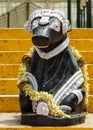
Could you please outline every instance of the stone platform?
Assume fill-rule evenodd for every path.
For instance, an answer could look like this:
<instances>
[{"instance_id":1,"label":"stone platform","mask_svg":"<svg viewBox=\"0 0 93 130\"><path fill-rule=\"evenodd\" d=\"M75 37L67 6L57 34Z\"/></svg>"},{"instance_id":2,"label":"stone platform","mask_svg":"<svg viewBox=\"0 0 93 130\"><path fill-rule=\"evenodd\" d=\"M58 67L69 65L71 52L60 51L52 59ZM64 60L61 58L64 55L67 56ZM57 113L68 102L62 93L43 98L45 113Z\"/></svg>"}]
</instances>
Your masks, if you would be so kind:
<instances>
[{"instance_id":1,"label":"stone platform","mask_svg":"<svg viewBox=\"0 0 93 130\"><path fill-rule=\"evenodd\" d=\"M73 130L84 130L82 129L87 130L93 130L93 114L89 114L87 115L85 123L78 125L69 126L63 127L34 127L30 126L20 125L21 114L19 113L0 113L0 130L21 130L22 129L29 130L27 129L31 130L29 129L33 130L37 129L35 130L43 130L47 129L52 130L68 130L66 129Z\"/></svg>"}]
</instances>

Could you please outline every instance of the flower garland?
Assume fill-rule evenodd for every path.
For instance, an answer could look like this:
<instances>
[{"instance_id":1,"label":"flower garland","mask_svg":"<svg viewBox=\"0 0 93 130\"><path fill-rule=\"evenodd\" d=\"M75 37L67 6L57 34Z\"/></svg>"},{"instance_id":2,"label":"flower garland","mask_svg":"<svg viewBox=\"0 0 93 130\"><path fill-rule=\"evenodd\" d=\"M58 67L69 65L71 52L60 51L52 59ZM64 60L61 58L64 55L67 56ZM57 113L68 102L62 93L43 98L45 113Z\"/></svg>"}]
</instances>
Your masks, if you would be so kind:
<instances>
[{"instance_id":1,"label":"flower garland","mask_svg":"<svg viewBox=\"0 0 93 130\"><path fill-rule=\"evenodd\" d=\"M73 53L75 58L76 58L78 64L83 74L84 80L83 86L82 87L85 91L86 92L85 99L85 103L83 108L83 112L86 113L87 113L88 109L88 95L89 87L89 83L88 82L89 78L87 70L87 64L85 64L84 60L80 54L78 50L73 47L71 47Z\"/></svg>"},{"instance_id":2,"label":"flower garland","mask_svg":"<svg viewBox=\"0 0 93 130\"><path fill-rule=\"evenodd\" d=\"M22 59L22 63L20 64L20 68L18 76L18 86L20 90L25 92L27 96L28 94L31 100L36 102L43 101L47 103L49 111L50 116L53 116L65 118L69 118L70 116L66 114L61 110L60 110L58 106L57 107L53 100L53 96L50 94L47 93L49 92L44 92L42 91L38 92L33 90L31 84L30 85L26 76L26 71L29 71L30 67L29 69L30 66L29 65L31 60L31 56L32 58L34 48L32 47L29 52L25 55L24 55ZM88 81L87 65L85 64L83 59L81 55L80 55L78 50L73 47L71 47L73 53L78 63L78 64L82 71L84 77L85 83L84 81L83 87L86 92L86 96L84 110L82 111L86 112L87 111L88 97L88 85L89 85L87 81Z\"/></svg>"}]
</instances>

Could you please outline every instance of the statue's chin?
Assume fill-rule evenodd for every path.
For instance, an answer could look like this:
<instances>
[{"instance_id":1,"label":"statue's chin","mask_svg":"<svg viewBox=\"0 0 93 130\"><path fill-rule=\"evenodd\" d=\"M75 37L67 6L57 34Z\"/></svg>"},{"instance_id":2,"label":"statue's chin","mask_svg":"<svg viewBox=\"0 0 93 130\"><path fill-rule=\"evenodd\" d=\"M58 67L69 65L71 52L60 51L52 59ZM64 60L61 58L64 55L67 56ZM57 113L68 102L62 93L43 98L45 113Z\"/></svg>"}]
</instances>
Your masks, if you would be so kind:
<instances>
[{"instance_id":1,"label":"statue's chin","mask_svg":"<svg viewBox=\"0 0 93 130\"><path fill-rule=\"evenodd\" d=\"M49 47L47 46L49 45L45 46L36 46L35 44L36 47L41 49Z\"/></svg>"}]
</instances>

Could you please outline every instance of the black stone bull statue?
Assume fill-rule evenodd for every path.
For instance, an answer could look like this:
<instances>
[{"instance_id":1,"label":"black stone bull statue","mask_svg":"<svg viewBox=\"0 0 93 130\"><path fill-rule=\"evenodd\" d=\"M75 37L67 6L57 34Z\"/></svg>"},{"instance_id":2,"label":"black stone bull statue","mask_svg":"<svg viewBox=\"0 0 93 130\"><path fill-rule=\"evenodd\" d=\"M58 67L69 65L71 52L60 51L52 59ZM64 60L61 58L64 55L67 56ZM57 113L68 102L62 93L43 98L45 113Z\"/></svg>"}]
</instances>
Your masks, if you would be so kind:
<instances>
[{"instance_id":1,"label":"black stone bull statue","mask_svg":"<svg viewBox=\"0 0 93 130\"><path fill-rule=\"evenodd\" d=\"M27 82L32 84L34 90L37 91L43 91L53 95L53 98L56 105L65 113L69 115L77 114L82 113L85 99L85 92L83 88L82 87L83 82L84 84L84 80L83 75L78 65L70 47L69 43L69 39L67 35L67 31L70 29L70 25L68 20L67 20L63 11L59 10L54 10L40 9L42 10L37 10L32 13L29 18L25 25L27 32L32 32L33 34L32 40L34 45L34 51L31 59L29 63L30 68L28 72L26 72L26 77L28 80ZM40 119L37 115L38 118L33 117L31 118L29 117L24 119L23 123L24 125L27 119L31 124L31 120L32 118L33 119L32 124L30 125L37 125L35 122L37 118L38 122L41 121L41 118L45 116L49 116L49 110L48 108L44 109L44 106L48 107L46 103L42 101L37 103L30 100L29 96L24 95L26 94L21 89L20 95L20 103L22 115L31 114L33 114L40 115ZM67 124L62 124L62 122L57 124L57 121L55 124L52 120L52 127L54 125L70 125L69 123ZM40 125L46 125L42 119L43 123L39 124L38 125ZM69 122L73 125L74 123ZM51 123L50 124L46 124L51 126ZM73 122L75 121L74 119Z\"/></svg>"}]
</instances>

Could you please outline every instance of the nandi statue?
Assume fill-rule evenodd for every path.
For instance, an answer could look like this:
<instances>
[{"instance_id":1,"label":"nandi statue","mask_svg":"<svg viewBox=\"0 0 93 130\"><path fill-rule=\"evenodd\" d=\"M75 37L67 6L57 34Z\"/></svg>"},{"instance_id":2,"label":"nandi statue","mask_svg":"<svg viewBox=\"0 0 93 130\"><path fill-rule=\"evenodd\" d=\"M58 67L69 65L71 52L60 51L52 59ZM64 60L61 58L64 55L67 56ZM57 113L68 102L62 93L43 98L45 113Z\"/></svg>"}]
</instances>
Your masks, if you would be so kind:
<instances>
[{"instance_id":1,"label":"nandi statue","mask_svg":"<svg viewBox=\"0 0 93 130\"><path fill-rule=\"evenodd\" d=\"M34 45L27 54L23 56L18 77L18 86L20 89L20 106L22 115L21 116L21 123L26 125L39 126L64 126L77 124L81 123L85 121L85 114L87 110L87 91L88 85L87 80L88 78L86 69L87 69L83 59L81 55L79 54L78 50L75 49L69 45L69 39L67 33L70 29L70 24L63 11L54 9L41 9L35 11L30 15L28 20L25 24L24 26L27 32L30 33L32 32L33 36L32 37L32 41Z\"/></svg>"}]
</instances>

